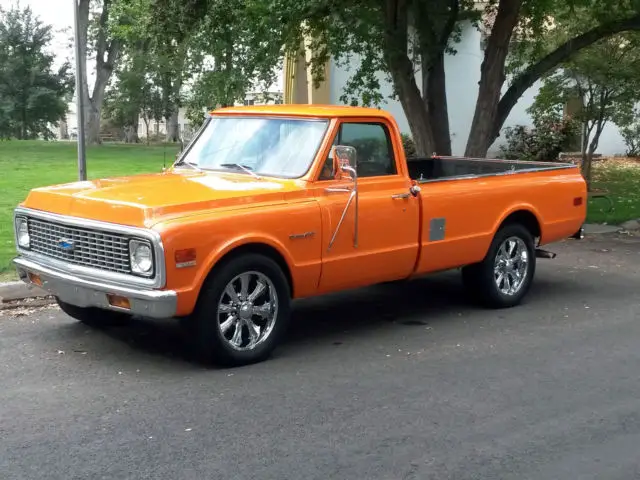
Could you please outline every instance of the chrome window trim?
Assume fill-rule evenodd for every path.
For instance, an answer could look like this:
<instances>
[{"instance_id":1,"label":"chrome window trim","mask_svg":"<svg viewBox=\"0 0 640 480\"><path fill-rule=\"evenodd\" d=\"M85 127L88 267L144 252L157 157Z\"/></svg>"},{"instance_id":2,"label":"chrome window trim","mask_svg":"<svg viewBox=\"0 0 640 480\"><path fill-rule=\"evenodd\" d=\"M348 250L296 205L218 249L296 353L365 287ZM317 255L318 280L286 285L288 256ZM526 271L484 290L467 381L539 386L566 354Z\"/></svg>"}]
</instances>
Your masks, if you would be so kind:
<instances>
[{"instance_id":1,"label":"chrome window trim","mask_svg":"<svg viewBox=\"0 0 640 480\"><path fill-rule=\"evenodd\" d=\"M539 162L543 165L549 165L547 168L541 167L516 170L508 170L503 172L499 172L482 174L475 174L459 175L434 179L414 179L419 184L435 183L482 178L517 175L521 174L538 172L555 171L577 168L577 166L570 164L565 164L559 163L557 164L549 162ZM517 162L520 163L528 163L526 162Z\"/></svg>"},{"instance_id":2,"label":"chrome window trim","mask_svg":"<svg viewBox=\"0 0 640 480\"><path fill-rule=\"evenodd\" d=\"M184 164L184 159L195 144L197 139L204 133L205 129L212 120L221 118L246 119L266 118L273 119L299 121L326 122L326 124L324 132L310 163L304 173L299 176L270 175L259 173L262 178L273 178L283 180L298 180L302 179L309 174L316 162L319 154L332 124L333 117L327 117L316 115L311 116L290 114L271 115L263 112L249 113L221 113L215 112L208 115L200 129L172 166L172 168L178 167ZM212 172L239 173L236 171L223 168L213 169L208 169L197 166L205 172Z\"/></svg>"},{"instance_id":3,"label":"chrome window trim","mask_svg":"<svg viewBox=\"0 0 640 480\"><path fill-rule=\"evenodd\" d=\"M99 280L119 286L140 287L151 289L160 289L166 286L166 274L165 251L160 234L154 230L86 219L41 211L18 206L14 211L14 235L16 239L15 244L18 253L26 258L32 259L43 265L63 272L70 273L80 278L91 281ZM73 227L101 230L112 233L120 234L149 241L153 247L155 276L150 278L129 274L111 272L91 267L75 265L34 252L28 249L19 248L17 241L16 221L18 217L30 217L46 221L55 222Z\"/></svg>"}]
</instances>

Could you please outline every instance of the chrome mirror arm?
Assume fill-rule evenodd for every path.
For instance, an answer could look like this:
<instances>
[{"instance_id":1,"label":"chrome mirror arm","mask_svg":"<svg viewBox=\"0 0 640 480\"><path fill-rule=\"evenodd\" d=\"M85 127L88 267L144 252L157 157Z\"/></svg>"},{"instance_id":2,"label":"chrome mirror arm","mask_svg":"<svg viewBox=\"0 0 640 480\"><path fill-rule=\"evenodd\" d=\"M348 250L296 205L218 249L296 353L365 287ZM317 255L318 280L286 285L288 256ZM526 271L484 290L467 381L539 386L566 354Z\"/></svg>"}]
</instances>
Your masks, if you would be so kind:
<instances>
[{"instance_id":1,"label":"chrome mirror arm","mask_svg":"<svg viewBox=\"0 0 640 480\"><path fill-rule=\"evenodd\" d=\"M350 173L351 173L354 184L352 195L354 197L355 203L354 237L353 241L354 243L354 248L358 248L358 240L359 212L359 201L358 180L358 176L357 172L355 168L351 166L346 166L342 169Z\"/></svg>"}]
</instances>

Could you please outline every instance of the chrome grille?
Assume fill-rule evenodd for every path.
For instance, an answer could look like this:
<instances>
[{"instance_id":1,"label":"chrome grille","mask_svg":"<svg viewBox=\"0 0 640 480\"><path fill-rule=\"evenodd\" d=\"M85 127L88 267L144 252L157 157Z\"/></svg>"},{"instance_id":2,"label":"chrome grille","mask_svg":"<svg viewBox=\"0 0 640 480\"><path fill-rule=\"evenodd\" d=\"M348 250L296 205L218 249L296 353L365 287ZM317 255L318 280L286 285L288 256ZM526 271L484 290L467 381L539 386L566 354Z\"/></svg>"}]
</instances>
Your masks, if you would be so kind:
<instances>
[{"instance_id":1,"label":"chrome grille","mask_svg":"<svg viewBox=\"0 0 640 480\"><path fill-rule=\"evenodd\" d=\"M130 274L131 270L129 254L129 237L120 234L78 227L32 218L28 218L28 225L30 238L31 250L46 256L73 264L108 271L126 274Z\"/></svg>"}]
</instances>

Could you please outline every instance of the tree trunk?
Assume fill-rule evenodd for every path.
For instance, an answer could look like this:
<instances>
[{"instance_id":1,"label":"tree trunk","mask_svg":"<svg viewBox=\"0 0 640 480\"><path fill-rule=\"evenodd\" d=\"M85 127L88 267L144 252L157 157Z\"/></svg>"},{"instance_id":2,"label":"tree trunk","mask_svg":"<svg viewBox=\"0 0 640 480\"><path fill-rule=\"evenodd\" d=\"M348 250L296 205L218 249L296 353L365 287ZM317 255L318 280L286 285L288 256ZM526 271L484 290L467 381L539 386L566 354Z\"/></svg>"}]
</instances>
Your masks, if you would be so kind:
<instances>
[{"instance_id":1,"label":"tree trunk","mask_svg":"<svg viewBox=\"0 0 640 480\"><path fill-rule=\"evenodd\" d=\"M423 95L429 116L431 129L432 129L434 150L438 155L452 155L450 128L448 113L448 106L446 92L446 81L444 61L444 52L434 59L431 67L427 72L423 72ZM424 57L421 64L426 65Z\"/></svg>"},{"instance_id":2,"label":"tree trunk","mask_svg":"<svg viewBox=\"0 0 640 480\"><path fill-rule=\"evenodd\" d=\"M68 126L65 118L64 118L60 120L59 127L59 131L60 139L64 140L68 140L69 136L68 131Z\"/></svg>"},{"instance_id":3,"label":"tree trunk","mask_svg":"<svg viewBox=\"0 0 640 480\"><path fill-rule=\"evenodd\" d=\"M523 0L500 0L496 17L487 45L481 69L481 76L475 112L466 148L465 155L471 157L485 157L490 146L491 135L496 117L502 88L505 80L505 63L513 31L518 21L520 10Z\"/></svg>"},{"instance_id":4,"label":"tree trunk","mask_svg":"<svg viewBox=\"0 0 640 480\"><path fill-rule=\"evenodd\" d=\"M174 107L170 114L166 119L166 142L170 142L173 143L179 141L179 124L178 126L179 119L179 115L178 108Z\"/></svg>"},{"instance_id":5,"label":"tree trunk","mask_svg":"<svg viewBox=\"0 0 640 480\"><path fill-rule=\"evenodd\" d=\"M415 78L414 67L407 53L408 39L408 11L407 0L385 0L385 32L383 41L385 59L400 101L409 124L418 156L431 156L434 151L434 141L429 112L427 106L422 97Z\"/></svg>"},{"instance_id":6,"label":"tree trunk","mask_svg":"<svg viewBox=\"0 0 640 480\"><path fill-rule=\"evenodd\" d=\"M150 120L145 117L143 117L143 120L145 125L146 141L146 145L149 145L150 143L150 139L149 137L150 133L149 128Z\"/></svg>"},{"instance_id":7,"label":"tree trunk","mask_svg":"<svg viewBox=\"0 0 640 480\"><path fill-rule=\"evenodd\" d=\"M592 160L593 154L588 151L582 153L581 173L587 185L587 191L590 191L591 187L591 172Z\"/></svg>"},{"instance_id":8,"label":"tree trunk","mask_svg":"<svg viewBox=\"0 0 640 480\"><path fill-rule=\"evenodd\" d=\"M139 139L137 129L134 125L127 125L124 129L125 139L125 143L139 143Z\"/></svg>"},{"instance_id":9,"label":"tree trunk","mask_svg":"<svg viewBox=\"0 0 640 480\"><path fill-rule=\"evenodd\" d=\"M101 144L100 131L101 121L101 105L97 106L94 103L86 93L84 102L85 120L85 141L89 144Z\"/></svg>"},{"instance_id":10,"label":"tree trunk","mask_svg":"<svg viewBox=\"0 0 640 480\"><path fill-rule=\"evenodd\" d=\"M179 70L178 77L172 80L168 73L165 79L163 89L163 94L165 98L165 117L166 132L165 141L173 143L178 141L179 135L178 123L180 103L179 101L182 82L181 76L183 71Z\"/></svg>"},{"instance_id":11,"label":"tree trunk","mask_svg":"<svg viewBox=\"0 0 640 480\"><path fill-rule=\"evenodd\" d=\"M395 80L396 85L402 85L398 93L400 101L408 121L414 142L417 156L430 156L434 153L434 147L435 143L432 131L430 117L414 78L404 80L398 79Z\"/></svg>"},{"instance_id":12,"label":"tree trunk","mask_svg":"<svg viewBox=\"0 0 640 480\"><path fill-rule=\"evenodd\" d=\"M117 60L120 54L121 46L118 40L107 41L107 35L110 0L101 0L102 10L99 21L97 38L95 48L96 66L95 71L96 77L92 93L90 97L86 74L82 88L84 97L86 140L88 144L96 144L101 143L100 132L101 114L105 91L114 69ZM79 20L80 24L79 33L80 53L86 61L87 55L89 18L90 10L90 0L79 0Z\"/></svg>"}]
</instances>

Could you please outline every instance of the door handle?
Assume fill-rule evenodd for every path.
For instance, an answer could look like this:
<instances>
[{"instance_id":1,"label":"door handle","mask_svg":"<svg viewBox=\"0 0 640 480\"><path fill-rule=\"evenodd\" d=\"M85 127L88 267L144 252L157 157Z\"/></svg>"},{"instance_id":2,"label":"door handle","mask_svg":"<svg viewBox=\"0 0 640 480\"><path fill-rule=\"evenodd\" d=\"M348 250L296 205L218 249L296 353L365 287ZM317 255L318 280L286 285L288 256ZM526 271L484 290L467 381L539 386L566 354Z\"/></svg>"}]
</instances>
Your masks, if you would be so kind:
<instances>
[{"instance_id":1,"label":"door handle","mask_svg":"<svg viewBox=\"0 0 640 480\"><path fill-rule=\"evenodd\" d=\"M404 193L400 194L396 194L392 195L391 199L405 199L409 198L410 194L411 193Z\"/></svg>"},{"instance_id":2,"label":"door handle","mask_svg":"<svg viewBox=\"0 0 640 480\"><path fill-rule=\"evenodd\" d=\"M330 193L348 193L352 191L350 188L330 187L329 188L325 188L325 192Z\"/></svg>"}]
</instances>

